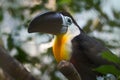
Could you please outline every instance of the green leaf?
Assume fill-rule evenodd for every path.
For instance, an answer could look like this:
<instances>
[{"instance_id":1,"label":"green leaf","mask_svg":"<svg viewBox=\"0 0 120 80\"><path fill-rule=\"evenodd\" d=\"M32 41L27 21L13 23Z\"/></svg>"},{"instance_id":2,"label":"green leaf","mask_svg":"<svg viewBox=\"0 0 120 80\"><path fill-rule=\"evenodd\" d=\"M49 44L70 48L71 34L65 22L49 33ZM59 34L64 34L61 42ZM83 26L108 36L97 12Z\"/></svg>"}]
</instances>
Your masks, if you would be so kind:
<instances>
[{"instance_id":1,"label":"green leaf","mask_svg":"<svg viewBox=\"0 0 120 80\"><path fill-rule=\"evenodd\" d=\"M28 58L27 60L28 56L27 53L21 49L21 48L16 46L16 48L18 52L18 54L14 56L17 60L23 63L26 62L28 62Z\"/></svg>"},{"instance_id":2,"label":"green leaf","mask_svg":"<svg viewBox=\"0 0 120 80\"><path fill-rule=\"evenodd\" d=\"M7 40L8 49L11 50L14 48L14 41L11 34L10 34Z\"/></svg>"},{"instance_id":3,"label":"green leaf","mask_svg":"<svg viewBox=\"0 0 120 80\"><path fill-rule=\"evenodd\" d=\"M38 11L42 9L46 9L44 5L45 4L40 4L42 5L35 5L34 7L30 8L31 13L30 11L30 13L33 14L33 13Z\"/></svg>"},{"instance_id":4,"label":"green leaf","mask_svg":"<svg viewBox=\"0 0 120 80\"><path fill-rule=\"evenodd\" d=\"M108 60L109 61L120 64L120 58L116 55L110 52L110 51L106 51L102 53L102 57Z\"/></svg>"},{"instance_id":5,"label":"green leaf","mask_svg":"<svg viewBox=\"0 0 120 80\"><path fill-rule=\"evenodd\" d=\"M69 3L68 4L72 1L70 0L59 0L61 1L58 3L63 4Z\"/></svg>"},{"instance_id":6,"label":"green leaf","mask_svg":"<svg viewBox=\"0 0 120 80\"><path fill-rule=\"evenodd\" d=\"M107 74L110 73L117 76L120 76L120 70L116 69L114 66L110 65L105 65L101 66L97 68L94 69L94 70L103 74Z\"/></svg>"},{"instance_id":7,"label":"green leaf","mask_svg":"<svg viewBox=\"0 0 120 80\"><path fill-rule=\"evenodd\" d=\"M1 8L0 9L1 13L0 11L0 21L4 20L3 19L3 12Z\"/></svg>"},{"instance_id":8,"label":"green leaf","mask_svg":"<svg viewBox=\"0 0 120 80\"><path fill-rule=\"evenodd\" d=\"M92 20L89 20L85 26L84 26L83 30L87 33L91 32L90 26L92 25Z\"/></svg>"}]
</instances>

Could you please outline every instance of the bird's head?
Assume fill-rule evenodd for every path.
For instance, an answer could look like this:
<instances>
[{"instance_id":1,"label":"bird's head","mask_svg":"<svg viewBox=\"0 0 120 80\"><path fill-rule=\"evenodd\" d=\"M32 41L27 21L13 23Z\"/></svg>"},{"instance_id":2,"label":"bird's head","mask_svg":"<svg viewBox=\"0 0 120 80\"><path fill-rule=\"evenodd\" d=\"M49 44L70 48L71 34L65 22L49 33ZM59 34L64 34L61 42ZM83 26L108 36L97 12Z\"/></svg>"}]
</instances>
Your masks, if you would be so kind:
<instances>
[{"instance_id":1,"label":"bird's head","mask_svg":"<svg viewBox=\"0 0 120 80\"><path fill-rule=\"evenodd\" d=\"M31 22L29 26L28 31L29 33L38 32L48 33L56 35L59 34L66 33L68 28L68 26L69 26L73 23L77 26L78 26L79 29L81 30L79 26L70 14L67 12L54 12L50 11L52 12L47 12L39 15L34 18Z\"/></svg>"},{"instance_id":2,"label":"bird's head","mask_svg":"<svg viewBox=\"0 0 120 80\"><path fill-rule=\"evenodd\" d=\"M58 62L62 60L69 60L70 58L71 49L68 49L72 47L69 46L68 48L68 43L69 43L71 39L71 35L65 33L69 32L67 31L69 26L73 23L77 26L80 31L82 31L82 30L73 18L68 12L47 12L42 14L41 14L34 18L31 22L29 26L28 31L30 33L36 32L40 32L52 34L56 35L56 38L54 39L53 52L55 57L57 61Z\"/></svg>"}]
</instances>

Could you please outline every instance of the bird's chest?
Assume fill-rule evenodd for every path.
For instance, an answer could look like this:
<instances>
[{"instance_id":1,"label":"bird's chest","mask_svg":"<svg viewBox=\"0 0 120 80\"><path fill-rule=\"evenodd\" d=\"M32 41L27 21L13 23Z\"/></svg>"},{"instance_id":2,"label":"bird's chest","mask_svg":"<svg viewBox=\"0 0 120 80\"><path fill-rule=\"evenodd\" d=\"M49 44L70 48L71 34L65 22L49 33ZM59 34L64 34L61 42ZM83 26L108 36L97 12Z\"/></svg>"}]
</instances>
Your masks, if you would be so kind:
<instances>
[{"instance_id":1,"label":"bird's chest","mask_svg":"<svg viewBox=\"0 0 120 80\"><path fill-rule=\"evenodd\" d=\"M57 35L54 41L53 50L54 56L58 63L59 62L62 60L69 60L71 56L71 44L70 39L68 35L62 35L64 34L60 35Z\"/></svg>"}]
</instances>

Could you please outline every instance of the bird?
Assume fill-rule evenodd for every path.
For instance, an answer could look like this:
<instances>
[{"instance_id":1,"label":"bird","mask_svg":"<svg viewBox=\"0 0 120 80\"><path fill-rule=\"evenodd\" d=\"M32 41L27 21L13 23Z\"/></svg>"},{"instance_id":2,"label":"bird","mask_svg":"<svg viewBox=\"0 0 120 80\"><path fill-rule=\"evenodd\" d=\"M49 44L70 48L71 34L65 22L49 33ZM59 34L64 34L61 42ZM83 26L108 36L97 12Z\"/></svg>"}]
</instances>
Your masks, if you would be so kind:
<instances>
[{"instance_id":1,"label":"bird","mask_svg":"<svg viewBox=\"0 0 120 80\"><path fill-rule=\"evenodd\" d=\"M55 58L58 63L63 60L66 60L72 63L78 72L81 77L82 80L96 80L96 77L99 73L95 71L93 71L93 69L98 67L102 65L113 65L115 64L107 60L102 57L103 52L107 52L106 51L110 52L110 50L103 45L104 44L100 42L94 38L87 35L83 29L81 29L77 22L75 20L69 12L63 11L57 12L59 11L47 11L49 12L40 13L42 14L38 15L32 20L31 21L29 25L28 32L30 33L39 32L51 34L56 36L55 37L53 47L53 54ZM72 24L74 24L78 29L80 33L74 37L72 39L71 36L72 35L68 34L68 31L69 27ZM67 42L70 42L71 45L68 46Z\"/></svg>"}]
</instances>

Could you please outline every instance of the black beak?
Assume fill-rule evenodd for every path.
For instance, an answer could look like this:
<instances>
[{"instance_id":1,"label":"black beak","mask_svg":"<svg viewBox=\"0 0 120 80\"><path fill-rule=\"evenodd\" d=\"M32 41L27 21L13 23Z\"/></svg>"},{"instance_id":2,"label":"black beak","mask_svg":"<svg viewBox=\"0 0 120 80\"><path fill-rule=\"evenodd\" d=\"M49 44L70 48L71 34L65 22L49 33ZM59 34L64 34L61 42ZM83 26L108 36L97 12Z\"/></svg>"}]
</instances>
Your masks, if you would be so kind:
<instances>
[{"instance_id":1,"label":"black beak","mask_svg":"<svg viewBox=\"0 0 120 80\"><path fill-rule=\"evenodd\" d=\"M65 31L62 30L63 26L63 22L62 18L61 13L57 12L48 12L41 14L34 18L31 22L29 26L28 31L30 33L36 32L40 32L53 34L57 35L56 34L64 33L68 30L64 30ZM67 25L66 28L67 29Z\"/></svg>"}]
</instances>

